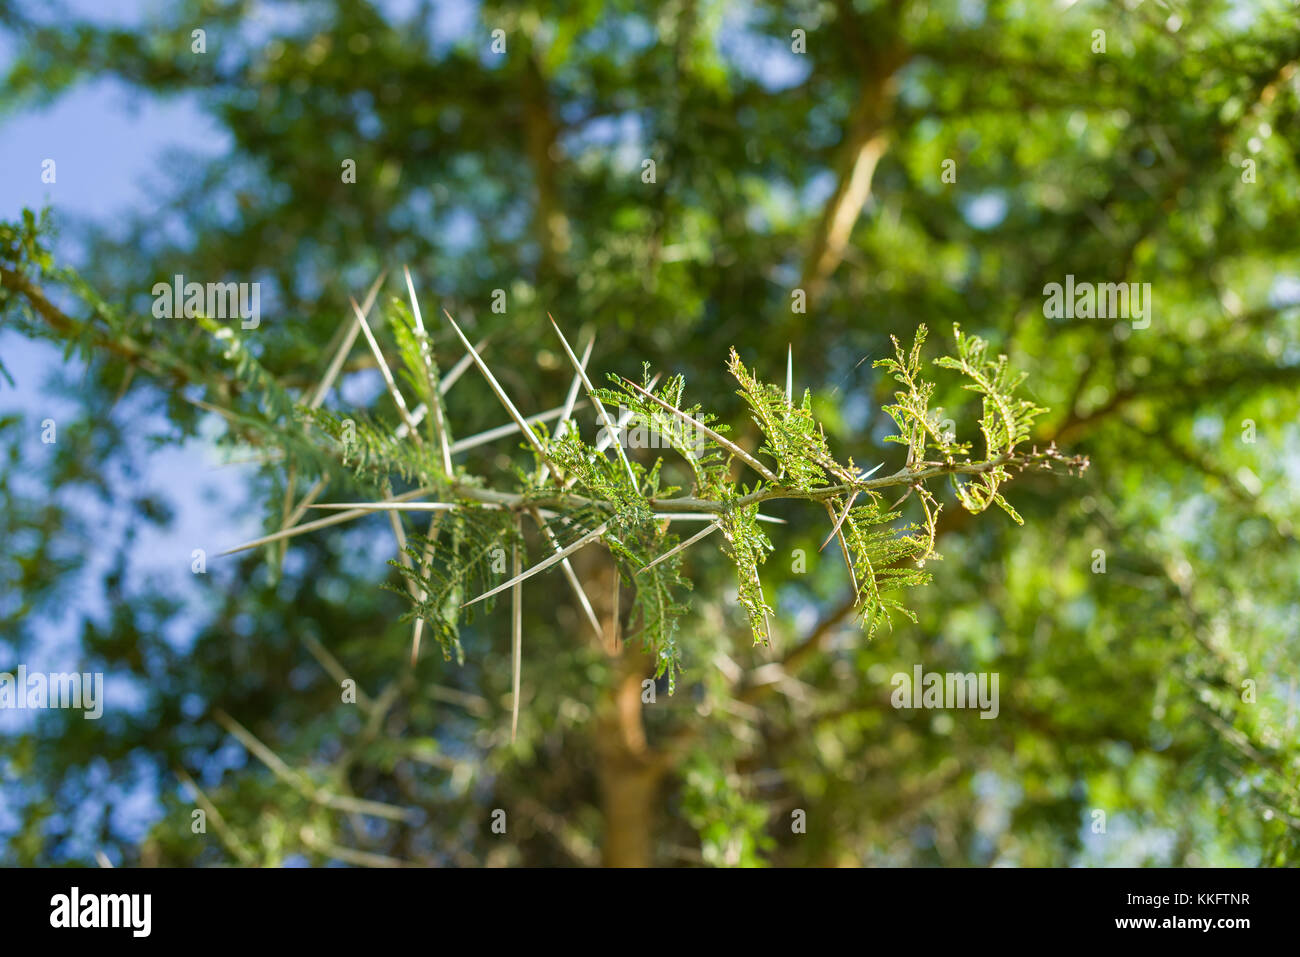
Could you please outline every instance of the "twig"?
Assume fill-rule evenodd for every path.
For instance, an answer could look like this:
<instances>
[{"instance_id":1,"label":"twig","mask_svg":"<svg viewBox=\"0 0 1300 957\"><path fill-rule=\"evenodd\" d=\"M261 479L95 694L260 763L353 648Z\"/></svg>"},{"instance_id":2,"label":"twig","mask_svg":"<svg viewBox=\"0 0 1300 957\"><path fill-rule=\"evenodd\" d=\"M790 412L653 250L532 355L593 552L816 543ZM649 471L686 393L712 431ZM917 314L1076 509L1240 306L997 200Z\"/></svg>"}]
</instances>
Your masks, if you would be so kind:
<instances>
[{"instance_id":1,"label":"twig","mask_svg":"<svg viewBox=\"0 0 1300 957\"><path fill-rule=\"evenodd\" d=\"M310 634L305 634L302 641L308 650L330 677L340 684L350 678L347 672L338 661L323 645L317 638ZM368 712L373 708L374 704L370 697L358 686L356 692L358 705L364 710Z\"/></svg>"},{"instance_id":2,"label":"twig","mask_svg":"<svg viewBox=\"0 0 1300 957\"><path fill-rule=\"evenodd\" d=\"M272 751L236 721L219 708L213 715L218 722L278 777L311 801L337 810L353 812L393 820L413 820L419 818L419 813L413 809L405 808L374 801L336 794L322 788L316 788L305 775L292 769Z\"/></svg>"}]
</instances>

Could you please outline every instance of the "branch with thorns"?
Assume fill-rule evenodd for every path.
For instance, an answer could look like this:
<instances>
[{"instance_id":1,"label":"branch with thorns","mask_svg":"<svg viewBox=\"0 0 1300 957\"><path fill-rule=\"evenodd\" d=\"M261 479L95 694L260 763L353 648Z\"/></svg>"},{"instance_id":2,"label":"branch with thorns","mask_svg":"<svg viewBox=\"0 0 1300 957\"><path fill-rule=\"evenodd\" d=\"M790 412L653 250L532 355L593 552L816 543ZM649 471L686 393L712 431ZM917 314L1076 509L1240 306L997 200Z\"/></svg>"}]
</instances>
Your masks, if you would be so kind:
<instances>
[{"instance_id":1,"label":"branch with thorns","mask_svg":"<svg viewBox=\"0 0 1300 957\"><path fill-rule=\"evenodd\" d=\"M923 378L920 354L927 328L920 326L910 352L894 341L895 357L877 361L900 385L895 404L884 407L900 430L888 439L908 446L907 465L883 477L832 456L807 392L795 403L792 349L788 351L784 388L755 379L733 350L728 365L763 437L762 447L751 452L729 438L714 415L683 403L684 378L645 375L641 383L610 374L611 388L597 388L587 373L594 337L579 357L552 316L547 318L575 372L563 406L526 418L449 311L442 314L466 353L441 378L409 270L403 270L410 306L394 298L388 322L404 364L402 372L420 401L407 402L368 318L384 276L356 303L324 376L307 403L294 403L294 413L309 436L313 427L344 443L344 465L356 449L354 469L377 477L382 500L318 503L329 479L320 477L297 504L289 482L279 530L229 550L225 555L277 542L378 512L387 513L398 547L397 567L413 604L412 663L418 658L422 634L431 625L446 657L460 656L458 625L475 606L509 590L512 604L512 739L517 729L522 648L522 583L559 565L587 623L611 647L569 557L596 541L604 544L637 597L634 607L643 640L672 687L680 663L675 637L687 583L679 574L681 555L692 545L721 530L724 551L737 568L738 596L759 642L771 642L770 613L757 568L772 547L759 523L782 521L758 511L763 504L783 500L811 501L824 507L832 527L822 547L837 539L857 597L859 616L869 635L898 612L916 620L895 593L930 580L923 566L931 558L940 504L926 483L946 476L962 506L976 513L995 503L1021 521L999 488L1024 470L1086 469L1088 461L1050 447L1022 449L1034 418L1045 411L1015 394L1024 377L1010 373L1006 357L988 358L985 342L954 327L958 355L934 360L937 366L960 371L983 402L984 457L971 458L971 446L938 427L942 410L929 408L934 386ZM339 419L323 405L360 332L364 337L401 422L391 429ZM477 369L511 420L505 425L454 442L443 402L452 385L472 365ZM535 462L513 491L495 489L455 465L453 456L498 439L521 435ZM691 477L689 490L665 485L662 457L648 467L628 457L622 438L629 428L654 429L680 455ZM526 514L540 531L547 555L524 568L521 518ZM602 425L596 441L587 444L572 420L581 393ZM484 565L496 548L514 565L507 580L493 583ZM925 516L920 523L899 523L899 506L916 494ZM407 534L402 516L423 511L430 514L428 535ZM678 521L705 521L705 528L681 542L670 531ZM390 492L394 472L417 486L398 495ZM751 486L731 475L737 462L758 476ZM338 513L298 524L308 509ZM892 504L881 493L892 487L905 490ZM346 423L359 433L349 446ZM240 416L218 408L234 424Z\"/></svg>"}]
</instances>

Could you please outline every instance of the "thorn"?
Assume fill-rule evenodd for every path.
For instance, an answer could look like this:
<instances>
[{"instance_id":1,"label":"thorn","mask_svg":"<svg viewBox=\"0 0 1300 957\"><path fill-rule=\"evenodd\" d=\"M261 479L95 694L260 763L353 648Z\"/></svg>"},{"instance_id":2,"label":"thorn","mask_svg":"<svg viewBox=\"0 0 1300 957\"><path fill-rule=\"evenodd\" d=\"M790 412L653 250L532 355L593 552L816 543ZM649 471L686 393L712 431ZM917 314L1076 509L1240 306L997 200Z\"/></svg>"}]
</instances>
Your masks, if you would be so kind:
<instances>
[{"instance_id":1,"label":"thorn","mask_svg":"<svg viewBox=\"0 0 1300 957\"><path fill-rule=\"evenodd\" d=\"M830 533L820 547L819 552L824 550L831 540L840 534L841 528L849 513L854 502L860 493L855 490L851 496L850 496L842 514L835 523Z\"/></svg>"},{"instance_id":2,"label":"thorn","mask_svg":"<svg viewBox=\"0 0 1300 957\"><path fill-rule=\"evenodd\" d=\"M551 567L604 533L609 525L607 521L568 546L550 556L520 575L517 579L513 579L498 586L461 605L462 608L479 602L515 585L517 581L522 581Z\"/></svg>"},{"instance_id":3,"label":"thorn","mask_svg":"<svg viewBox=\"0 0 1300 957\"><path fill-rule=\"evenodd\" d=\"M779 480L767 467L741 448L681 410L661 399L625 377L619 377L629 386L705 435L741 459L757 471L774 486L779 486Z\"/></svg>"},{"instance_id":4,"label":"thorn","mask_svg":"<svg viewBox=\"0 0 1300 957\"><path fill-rule=\"evenodd\" d=\"M473 363L473 357L481 354L492 337L488 334L477 345L473 347L472 354L467 354L457 361L440 381L439 390L442 395L446 395L454 384Z\"/></svg>"},{"instance_id":5,"label":"thorn","mask_svg":"<svg viewBox=\"0 0 1300 957\"><path fill-rule=\"evenodd\" d=\"M581 375L575 374L571 383L561 415L553 434L555 440L559 440L563 435L569 423L581 384ZM581 360L581 364L584 371L594 347L595 339L593 335L589 340ZM544 484L550 476L550 466L544 463L538 474L538 485Z\"/></svg>"},{"instance_id":6,"label":"thorn","mask_svg":"<svg viewBox=\"0 0 1300 957\"><path fill-rule=\"evenodd\" d=\"M441 405L439 389L435 387L435 366L429 342L429 337L424 325L420 308L410 272L408 267L403 266L405 280L412 307L412 314L415 322L420 352L424 364L429 387L430 403L432 407L434 428L438 441L444 472L447 476L452 476L454 472L451 460L450 443Z\"/></svg>"},{"instance_id":7,"label":"thorn","mask_svg":"<svg viewBox=\"0 0 1300 957\"><path fill-rule=\"evenodd\" d=\"M621 611L620 607L621 591L621 578L616 565L613 580L613 595L611 603L612 609L611 615L612 647L613 652L617 653L621 646Z\"/></svg>"},{"instance_id":8,"label":"thorn","mask_svg":"<svg viewBox=\"0 0 1300 957\"><path fill-rule=\"evenodd\" d=\"M520 431L519 426L515 423L509 423L453 442L450 448L451 454L458 454L469 449L515 434ZM560 417L563 411L560 406L529 417L525 421L530 425L535 423L548 421Z\"/></svg>"},{"instance_id":9,"label":"thorn","mask_svg":"<svg viewBox=\"0 0 1300 957\"><path fill-rule=\"evenodd\" d=\"M369 514L374 510L371 506L384 503L365 503L366 507L353 507L349 510L274 533L222 552L219 557L232 554L285 538L292 537L303 533L338 524ZM394 497L393 502L407 502L431 491L427 488L420 488Z\"/></svg>"},{"instance_id":10,"label":"thorn","mask_svg":"<svg viewBox=\"0 0 1300 957\"><path fill-rule=\"evenodd\" d=\"M595 405L603 424L610 434L612 443L617 433L616 429L601 401L594 395L594 389L584 369L576 357L554 318L548 312L548 316L565 351L578 373L590 399ZM625 469L633 490L639 490L639 484L624 451L621 443L616 443L615 447L619 458Z\"/></svg>"},{"instance_id":11,"label":"thorn","mask_svg":"<svg viewBox=\"0 0 1300 957\"><path fill-rule=\"evenodd\" d=\"M444 309L443 313L466 349L470 351L474 362L480 370L491 388L508 412L543 459L549 460L545 448L522 415L509 398L490 370L473 349L467 338L448 311Z\"/></svg>"},{"instance_id":12,"label":"thorn","mask_svg":"<svg viewBox=\"0 0 1300 957\"><path fill-rule=\"evenodd\" d=\"M792 344L788 344L787 366L786 387L786 397L787 405L793 406L793 391Z\"/></svg>"},{"instance_id":13,"label":"thorn","mask_svg":"<svg viewBox=\"0 0 1300 957\"><path fill-rule=\"evenodd\" d=\"M308 507L325 510L352 509L368 511L435 511L452 510L462 507L454 503L432 502L402 502L394 500L369 503L360 502L350 503L337 503L315 504ZM485 503L480 507L492 507Z\"/></svg>"},{"instance_id":14,"label":"thorn","mask_svg":"<svg viewBox=\"0 0 1300 957\"><path fill-rule=\"evenodd\" d=\"M418 446L422 444L416 425L412 419L404 398L398 389L392 373L372 332L364 314L355 300L350 298L350 302L356 315L359 324L375 357L382 376L402 418L408 427L411 436Z\"/></svg>"},{"instance_id":15,"label":"thorn","mask_svg":"<svg viewBox=\"0 0 1300 957\"><path fill-rule=\"evenodd\" d=\"M634 574L638 576L642 573L652 568L693 544L720 529L721 525L715 521L707 527L690 538L680 543L667 552L650 562Z\"/></svg>"},{"instance_id":16,"label":"thorn","mask_svg":"<svg viewBox=\"0 0 1300 957\"><path fill-rule=\"evenodd\" d=\"M596 634L598 640L603 641L604 637L598 619L569 559L565 558L561 563L562 569L587 620L591 625ZM544 522L540 510L530 507L529 512L555 551L562 551L561 547L551 528Z\"/></svg>"},{"instance_id":17,"label":"thorn","mask_svg":"<svg viewBox=\"0 0 1300 957\"><path fill-rule=\"evenodd\" d=\"M355 321L350 324L342 342L331 361L309 405L311 409L319 408L342 368L359 332L359 326ZM386 269L378 277L367 292L362 309L364 313L368 314L387 275Z\"/></svg>"}]
</instances>

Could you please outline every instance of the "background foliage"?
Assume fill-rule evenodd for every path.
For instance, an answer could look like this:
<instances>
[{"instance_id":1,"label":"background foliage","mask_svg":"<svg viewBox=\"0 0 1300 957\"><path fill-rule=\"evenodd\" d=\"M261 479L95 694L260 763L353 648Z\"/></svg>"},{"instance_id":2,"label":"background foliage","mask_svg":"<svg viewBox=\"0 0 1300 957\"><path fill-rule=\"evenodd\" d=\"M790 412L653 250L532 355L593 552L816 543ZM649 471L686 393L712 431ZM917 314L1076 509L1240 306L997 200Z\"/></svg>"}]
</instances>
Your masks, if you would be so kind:
<instances>
[{"instance_id":1,"label":"background foliage","mask_svg":"<svg viewBox=\"0 0 1300 957\"><path fill-rule=\"evenodd\" d=\"M732 864L1289 864L1298 854L1296 482L1300 482L1296 131L1300 37L1291 3L803 2L487 3L467 7L465 30L447 34L432 3L175 1L138 31L58 17L39 4L0 0L0 21L18 50L0 82L0 110L43 109L85 79L112 76L154 97L194 96L229 135L228 154L172 166L164 215L142 214L108 231L76 230L86 256L75 276L49 257L36 220L8 207L0 237L0 312L7 330L67 345L66 376L43 393L73 404L53 447L40 444L39 415L0 419L0 662L108 671L131 704L92 722L58 711L5 733L0 761L0 859L15 864L89 862L98 850L120 863ZM596 644L556 573L525 592L525 671L519 739L511 746L508 606L462 628L463 665L428 652L411 668L405 600L382 516L224 559L191 576L189 542L175 542L174 574L138 575L140 535L169 521L167 494L146 481L150 458L181 442L223 443L226 427L186 398L229 406L313 387L343 321L380 271L408 263L425 300L461 318L525 413L561 404L571 374L544 316L553 313L577 343L598 336L591 368L641 379L642 361L687 379L687 398L731 423L750 449L761 440L723 367L731 345L761 381L779 381L789 344L831 448L860 466L905 464L889 412L898 383L875 365L922 324L984 336L1021 371L1039 415L1030 440L1091 457L1081 478L1025 474L1005 490L1024 527L997 508L971 519L945 491L930 585L908 595L917 616L867 638L855 624L843 562L802 503L779 505L763 576L775 643L755 647L732 569L710 538L684 554L688 609L676 637L684 667L674 694L640 705L640 681L654 669L630 641L614 656ZM271 383L238 375L199 323L151 319L151 285L174 276L262 282L263 325L244 340ZM1001 715L892 709L890 676L921 663L927 671L992 671L1001 675ZM1070 274L1082 281L1151 283L1152 325L1043 317L1042 288ZM339 811L268 772L230 729L244 729L330 792L418 809L399 822ZM250 510L278 528L287 477L277 466L230 471ZM472 372L447 398L459 434L501 424L502 410ZM970 440L981 403L948 375L933 396ZM80 617L77 647L50 652L41 644L46 616L70 606ZM393 418L361 347L345 371L377 417ZM526 462L510 439L463 458L478 475ZM205 836L190 833L191 781L219 812ZM583 581L610 581L607 554L575 554ZM325 660L359 683L365 702L345 706ZM125 530L118 538L88 519L87 500L109 506ZM444 370L464 351L440 326L434 344ZM508 834L491 833L495 808L508 810ZM207 30L207 54L190 52L196 27ZM791 53L791 31L806 30L807 53ZM491 53L491 30L505 30L507 53ZM794 810L807 811L807 834L791 833ZM506 314L490 311L494 289L507 291Z\"/></svg>"}]
</instances>

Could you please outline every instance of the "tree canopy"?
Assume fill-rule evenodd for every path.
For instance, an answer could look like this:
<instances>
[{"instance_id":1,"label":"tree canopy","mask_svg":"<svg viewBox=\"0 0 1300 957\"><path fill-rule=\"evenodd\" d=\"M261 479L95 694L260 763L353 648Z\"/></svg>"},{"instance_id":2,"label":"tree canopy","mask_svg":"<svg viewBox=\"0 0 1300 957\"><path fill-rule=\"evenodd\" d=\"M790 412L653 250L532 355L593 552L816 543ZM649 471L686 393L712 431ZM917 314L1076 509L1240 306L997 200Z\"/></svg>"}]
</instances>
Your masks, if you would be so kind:
<instances>
[{"instance_id":1,"label":"tree canopy","mask_svg":"<svg viewBox=\"0 0 1300 957\"><path fill-rule=\"evenodd\" d=\"M1300 848L1297 544L1300 170L1295 149L1300 41L1290 4L840 0L834 2L500 3L418 3L173 0L145 24L122 26L47 15L40 4L0 0L0 23L17 51L0 78L3 115L46 108L79 84L110 79L153 99L188 98L229 135L221 156L170 157L153 206L108 229L80 225L71 209L2 211L0 329L65 348L63 374L27 399L60 402L56 443L41 442L42 414L1 417L0 660L110 675L104 718L51 710L0 737L0 860L23 864L109 859L146 864L832 865L1294 864ZM255 462L221 474L269 535L365 501L374 512L223 556L177 539L170 572L140 573L142 540L167 531L173 509L148 464L168 449L196 447ZM260 321L157 316L155 285L174 278L260 284ZM896 676L922 672L998 675L998 713L896 706ZM455 444L513 421L502 395L523 415L572 410L489 442ZM523 582L467 609L460 606L584 538L590 541ZM1050 285L1101 291L1088 308L1050 309ZM48 620L72 607L77 646L50 650ZM459 505L430 513L384 507L384 499ZM612 443L592 396L626 429ZM638 426L670 447L632 448ZM715 523L719 532L646 566Z\"/></svg>"}]
</instances>

